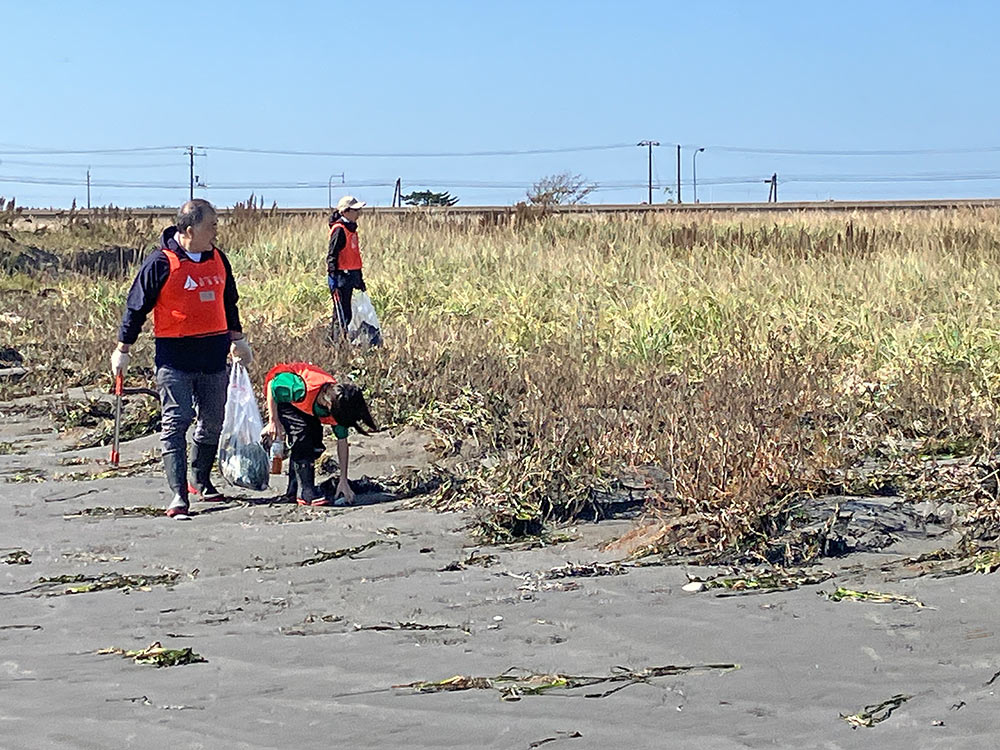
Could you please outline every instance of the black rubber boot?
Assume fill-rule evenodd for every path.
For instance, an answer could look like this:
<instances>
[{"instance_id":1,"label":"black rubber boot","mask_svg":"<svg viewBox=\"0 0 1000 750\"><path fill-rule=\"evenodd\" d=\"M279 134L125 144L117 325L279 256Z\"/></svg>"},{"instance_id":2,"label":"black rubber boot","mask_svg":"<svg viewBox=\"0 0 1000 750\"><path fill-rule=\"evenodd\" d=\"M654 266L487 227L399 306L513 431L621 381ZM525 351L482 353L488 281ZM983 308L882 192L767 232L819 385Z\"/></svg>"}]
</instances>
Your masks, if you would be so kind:
<instances>
[{"instance_id":1,"label":"black rubber boot","mask_svg":"<svg viewBox=\"0 0 1000 750\"><path fill-rule=\"evenodd\" d=\"M299 505L321 505L326 504L324 494L315 486L315 467L314 462L298 460L293 462L293 470L296 476L298 493L296 500Z\"/></svg>"},{"instance_id":2,"label":"black rubber boot","mask_svg":"<svg viewBox=\"0 0 1000 750\"><path fill-rule=\"evenodd\" d=\"M288 502L296 502L298 495L298 482L295 470L294 471L295 462L291 461L288 461L288 482L286 490L282 497Z\"/></svg>"},{"instance_id":3,"label":"black rubber boot","mask_svg":"<svg viewBox=\"0 0 1000 750\"><path fill-rule=\"evenodd\" d=\"M186 458L183 452L163 453L164 470L168 484L173 493L173 498L166 511L167 516L181 520L187 520L189 507Z\"/></svg>"},{"instance_id":4,"label":"black rubber boot","mask_svg":"<svg viewBox=\"0 0 1000 750\"><path fill-rule=\"evenodd\" d=\"M217 453L218 445L205 444L194 442L192 448L191 466L194 475L194 479L192 488L204 501L219 500L223 499L223 495L213 485L210 477Z\"/></svg>"}]
</instances>

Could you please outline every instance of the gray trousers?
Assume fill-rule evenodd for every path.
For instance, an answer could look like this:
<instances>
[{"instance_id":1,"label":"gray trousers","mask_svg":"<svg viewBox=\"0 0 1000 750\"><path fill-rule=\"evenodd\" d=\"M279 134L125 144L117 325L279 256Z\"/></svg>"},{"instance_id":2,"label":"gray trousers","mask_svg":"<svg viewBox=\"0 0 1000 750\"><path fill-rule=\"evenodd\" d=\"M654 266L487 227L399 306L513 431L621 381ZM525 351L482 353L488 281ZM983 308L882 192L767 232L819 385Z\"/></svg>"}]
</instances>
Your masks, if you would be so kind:
<instances>
[{"instance_id":1,"label":"gray trousers","mask_svg":"<svg viewBox=\"0 0 1000 750\"><path fill-rule=\"evenodd\" d=\"M168 482L172 490L182 497L187 498L187 456L186 433L197 416L193 442L213 447L218 444L224 418L229 374L224 370L217 373L187 372L164 366L156 369L156 382L161 402L161 439L164 467Z\"/></svg>"}]
</instances>

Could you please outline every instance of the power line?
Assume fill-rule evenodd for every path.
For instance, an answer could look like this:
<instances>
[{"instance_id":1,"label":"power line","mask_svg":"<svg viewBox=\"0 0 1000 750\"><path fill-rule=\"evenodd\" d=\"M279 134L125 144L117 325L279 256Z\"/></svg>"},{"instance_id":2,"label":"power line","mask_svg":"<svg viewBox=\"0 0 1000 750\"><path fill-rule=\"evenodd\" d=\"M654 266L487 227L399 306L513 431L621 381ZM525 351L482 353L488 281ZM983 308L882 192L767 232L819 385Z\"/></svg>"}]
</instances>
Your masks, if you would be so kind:
<instances>
[{"instance_id":1,"label":"power line","mask_svg":"<svg viewBox=\"0 0 1000 750\"><path fill-rule=\"evenodd\" d=\"M848 150L826 149L795 149L761 148L730 146L709 146L714 151L767 155L845 156L849 157L882 156L933 155L945 155L987 153L995 153L1000 152L1000 146L967 147L953 148L895 149L864 149Z\"/></svg>"},{"instance_id":2,"label":"power line","mask_svg":"<svg viewBox=\"0 0 1000 750\"><path fill-rule=\"evenodd\" d=\"M322 156L344 158L431 158L482 157L528 155L556 154L621 149L629 147L633 144L605 144L604 145L513 150L500 150L457 152L337 152L248 148L231 146L208 146L202 147L208 150L227 152L270 155L307 156Z\"/></svg>"},{"instance_id":3,"label":"power line","mask_svg":"<svg viewBox=\"0 0 1000 750\"><path fill-rule=\"evenodd\" d=\"M83 150L28 148L9 151L0 151L0 155L66 155L136 153L177 150L187 148L182 146L158 146L154 147L143 147L108 149L95 149Z\"/></svg>"},{"instance_id":4,"label":"power line","mask_svg":"<svg viewBox=\"0 0 1000 750\"><path fill-rule=\"evenodd\" d=\"M116 169L147 169L167 167L177 168L178 162L167 162L136 164L121 164L79 163L40 162L28 160L2 159L0 163L0 167L7 165L27 166L58 169L95 169L99 168Z\"/></svg>"},{"instance_id":5,"label":"power line","mask_svg":"<svg viewBox=\"0 0 1000 750\"><path fill-rule=\"evenodd\" d=\"M45 178L21 176L0 176L0 182L39 185L66 186L83 186L87 184L85 179L57 178ZM97 187L148 188L160 188L179 189L187 186L179 183L162 183L127 181L99 180L91 180L91 186Z\"/></svg>"},{"instance_id":6,"label":"power line","mask_svg":"<svg viewBox=\"0 0 1000 750\"><path fill-rule=\"evenodd\" d=\"M929 174L895 175L810 175L782 177L782 182L817 183L843 183L847 184L878 183L936 182L991 181L1000 179L1000 173L968 173L964 174Z\"/></svg>"},{"instance_id":7,"label":"power line","mask_svg":"<svg viewBox=\"0 0 1000 750\"><path fill-rule=\"evenodd\" d=\"M1000 173L986 174L916 175L806 175L782 177L782 183L819 184L914 183L1000 181ZM429 180L406 178L406 183L430 187L472 189L525 190L530 189L531 181L504 182L474 181L449 179ZM316 190L329 187L327 182L302 182L234 182L206 183L201 187L210 190ZM182 190L190 186L177 182L145 182L121 180L90 180L92 188L149 189ZM27 176L0 176L0 183L72 187L86 187L85 179L31 177ZM757 175L748 177L704 178L698 183L705 186L729 186L757 184L762 177ZM624 181L593 182L595 191L607 191L648 188L648 182ZM395 178L347 181L344 186L351 188L389 187L395 184ZM668 186L666 182L654 180L653 189L661 189Z\"/></svg>"},{"instance_id":8,"label":"power line","mask_svg":"<svg viewBox=\"0 0 1000 750\"><path fill-rule=\"evenodd\" d=\"M444 152L355 152L256 148L227 145L197 147L224 152L270 155L351 157L358 158L419 158L476 157L555 154L609 150L629 148L633 143L615 143L609 144L562 147ZM714 151L767 155L834 156L860 157L867 156L946 155L1000 152L1000 146L995 145L968 147L937 147L906 149L841 149L807 148L796 149L729 145L713 145L708 147ZM0 155L76 155L99 154L129 154L186 150L188 146L174 145L89 149L69 149L45 147L19 146L4 143Z\"/></svg>"},{"instance_id":9,"label":"power line","mask_svg":"<svg viewBox=\"0 0 1000 750\"><path fill-rule=\"evenodd\" d=\"M223 152L268 155L349 157L356 158L413 158L478 157L557 154L620 149L630 147L629 143L525 149L486 150L458 152L344 152L309 150L256 148L226 145L206 146L197 146L196 148ZM125 154L174 150L185 151L189 146L153 146L142 147L103 149L64 149L29 147L19 147L14 150L0 150L0 155L75 155L98 154Z\"/></svg>"}]
</instances>

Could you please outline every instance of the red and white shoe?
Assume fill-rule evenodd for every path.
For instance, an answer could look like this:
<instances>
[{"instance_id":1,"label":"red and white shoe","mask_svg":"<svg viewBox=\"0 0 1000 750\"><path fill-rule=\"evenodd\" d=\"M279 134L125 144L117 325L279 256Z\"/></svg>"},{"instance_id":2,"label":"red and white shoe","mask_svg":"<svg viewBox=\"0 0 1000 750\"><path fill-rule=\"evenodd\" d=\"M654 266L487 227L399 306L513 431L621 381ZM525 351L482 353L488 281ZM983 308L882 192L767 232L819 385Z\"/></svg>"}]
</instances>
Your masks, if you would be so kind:
<instances>
[{"instance_id":1,"label":"red and white shoe","mask_svg":"<svg viewBox=\"0 0 1000 750\"><path fill-rule=\"evenodd\" d=\"M306 507L323 507L336 505L336 502L326 498L327 497L321 495L318 497L311 500L300 497L296 499L298 505Z\"/></svg>"},{"instance_id":2,"label":"red and white shoe","mask_svg":"<svg viewBox=\"0 0 1000 750\"><path fill-rule=\"evenodd\" d=\"M191 519L188 501L180 496L175 496L173 500L166 510L167 517L176 520L189 520Z\"/></svg>"},{"instance_id":3,"label":"red and white shoe","mask_svg":"<svg viewBox=\"0 0 1000 750\"><path fill-rule=\"evenodd\" d=\"M202 501L207 502L221 502L226 500L225 496L209 483L203 490L199 490L194 484L188 483L188 494L196 496Z\"/></svg>"}]
</instances>

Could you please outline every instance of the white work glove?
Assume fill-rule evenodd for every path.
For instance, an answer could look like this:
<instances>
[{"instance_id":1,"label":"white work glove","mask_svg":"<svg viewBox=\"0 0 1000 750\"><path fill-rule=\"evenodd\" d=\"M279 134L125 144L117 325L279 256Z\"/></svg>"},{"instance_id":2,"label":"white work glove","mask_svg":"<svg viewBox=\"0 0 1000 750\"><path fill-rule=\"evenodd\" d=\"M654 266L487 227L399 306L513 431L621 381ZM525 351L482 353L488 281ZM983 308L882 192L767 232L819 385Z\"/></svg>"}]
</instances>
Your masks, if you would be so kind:
<instances>
[{"instance_id":1,"label":"white work glove","mask_svg":"<svg viewBox=\"0 0 1000 750\"><path fill-rule=\"evenodd\" d=\"M253 354L248 341L245 337L231 342L230 355L234 363L240 363L245 367L249 367L253 360Z\"/></svg>"},{"instance_id":2,"label":"white work glove","mask_svg":"<svg viewBox=\"0 0 1000 750\"><path fill-rule=\"evenodd\" d=\"M111 356L111 368L113 376L124 375L127 369L130 359L130 354L117 348L116 347Z\"/></svg>"}]
</instances>

